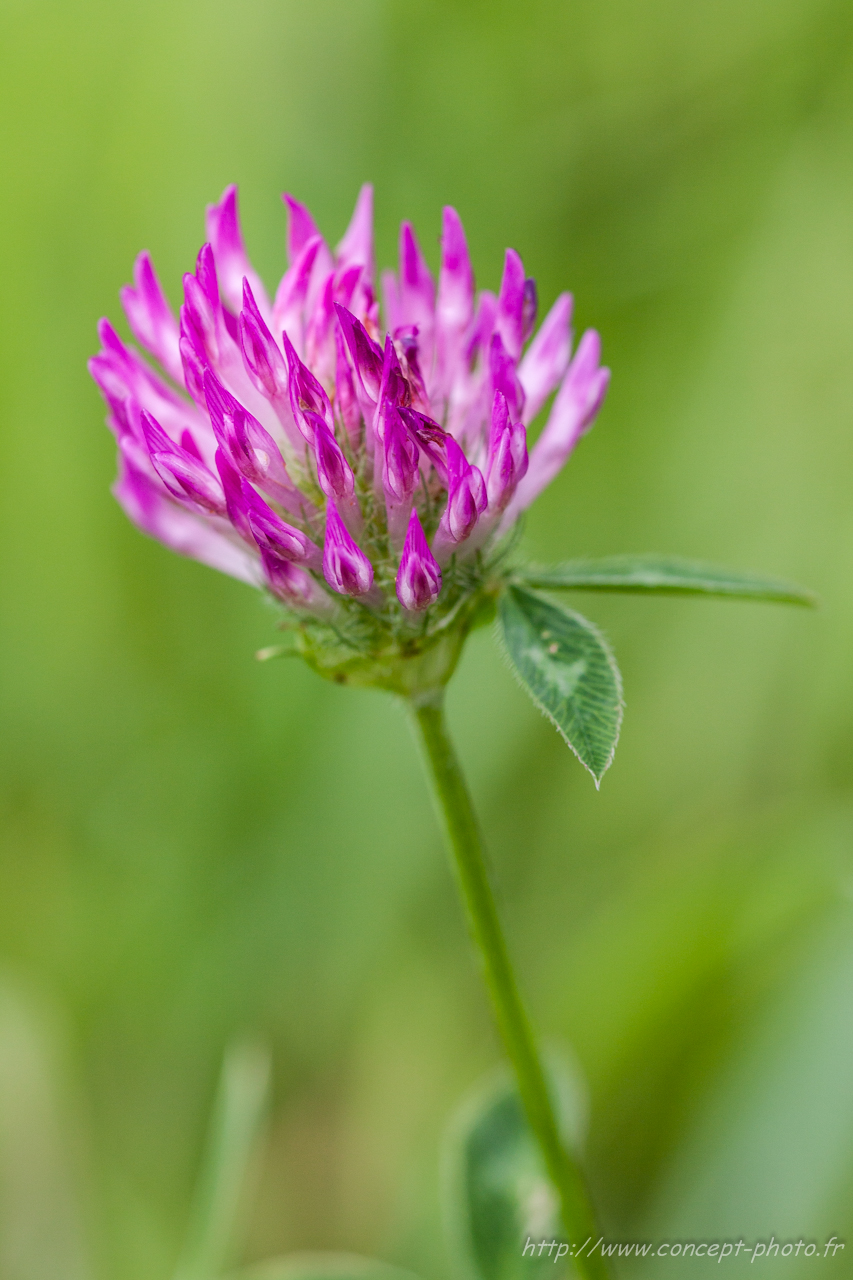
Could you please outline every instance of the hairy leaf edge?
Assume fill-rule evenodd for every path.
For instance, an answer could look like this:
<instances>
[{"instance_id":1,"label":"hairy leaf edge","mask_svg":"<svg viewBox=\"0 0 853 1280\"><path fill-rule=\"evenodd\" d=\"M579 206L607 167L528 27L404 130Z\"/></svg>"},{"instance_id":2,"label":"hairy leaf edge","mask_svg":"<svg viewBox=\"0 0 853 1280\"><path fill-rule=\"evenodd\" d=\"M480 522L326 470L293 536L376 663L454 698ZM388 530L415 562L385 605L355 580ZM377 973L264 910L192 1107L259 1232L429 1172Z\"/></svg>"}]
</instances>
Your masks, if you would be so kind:
<instances>
[{"instance_id":1,"label":"hairy leaf edge","mask_svg":"<svg viewBox=\"0 0 853 1280\"><path fill-rule=\"evenodd\" d=\"M533 591L528 585L510 581L498 600L498 611L494 626L494 634L498 648L515 679L541 713L549 720L581 764L590 774L598 791L604 775L612 764L620 737L625 708L622 677L613 652L602 631L586 617L541 592ZM617 722L615 736L606 761L598 775L586 764L553 715L532 692L512 659L504 634L501 606L507 591L518 589L540 596L581 623L591 631L600 644L615 679L617 694Z\"/></svg>"}]
</instances>

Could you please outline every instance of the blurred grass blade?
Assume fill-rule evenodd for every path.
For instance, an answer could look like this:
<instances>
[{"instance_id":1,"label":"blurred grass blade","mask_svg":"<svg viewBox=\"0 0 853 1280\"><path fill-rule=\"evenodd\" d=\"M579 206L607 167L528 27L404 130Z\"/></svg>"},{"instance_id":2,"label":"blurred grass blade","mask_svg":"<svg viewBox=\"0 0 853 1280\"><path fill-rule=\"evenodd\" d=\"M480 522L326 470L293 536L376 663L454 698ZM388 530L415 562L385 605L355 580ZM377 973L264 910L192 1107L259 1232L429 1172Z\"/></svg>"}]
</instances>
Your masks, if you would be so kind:
<instances>
[{"instance_id":1,"label":"blurred grass blade","mask_svg":"<svg viewBox=\"0 0 853 1280\"><path fill-rule=\"evenodd\" d=\"M15 980L0 974L0 1275L7 1280L86 1280L91 1273L86 1254L79 1202L79 1178L69 1158L66 1089L54 1017Z\"/></svg>"},{"instance_id":2,"label":"blurred grass blade","mask_svg":"<svg viewBox=\"0 0 853 1280\"><path fill-rule=\"evenodd\" d=\"M556 1249L537 1251L540 1240L566 1240L560 1221L558 1196L548 1179L539 1148L530 1131L513 1081L506 1069L501 1069L465 1101L449 1127L444 1168L445 1217L452 1248L468 1271L481 1280L538 1280L545 1275L561 1280L570 1273L565 1249L558 1259ZM567 1143L578 1146L585 1116L582 1088L575 1072L549 1058L548 1075ZM528 1241L536 1241L537 1249L523 1254Z\"/></svg>"},{"instance_id":3,"label":"blurred grass blade","mask_svg":"<svg viewBox=\"0 0 853 1280\"><path fill-rule=\"evenodd\" d=\"M790 582L674 557L646 554L614 556L597 559L572 561L550 568L525 568L515 576L526 585L546 589L578 589L594 591L723 596L815 607L819 599L810 591Z\"/></svg>"},{"instance_id":4,"label":"blurred grass blade","mask_svg":"<svg viewBox=\"0 0 853 1280\"><path fill-rule=\"evenodd\" d=\"M256 1046L239 1044L228 1051L223 1064L218 1097L195 1195L186 1243L174 1280L214 1280L229 1262L236 1248L244 1203L248 1170L268 1101L270 1069L269 1053Z\"/></svg>"},{"instance_id":5,"label":"blurred grass blade","mask_svg":"<svg viewBox=\"0 0 853 1280\"><path fill-rule=\"evenodd\" d=\"M555 726L598 785L612 760L621 727L622 709L621 678L613 656L596 627L580 615L518 586L509 586L500 599L499 612L502 639L511 664L530 697Z\"/></svg>"},{"instance_id":6,"label":"blurred grass blade","mask_svg":"<svg viewBox=\"0 0 853 1280\"><path fill-rule=\"evenodd\" d=\"M274 1258L230 1274L226 1280L415 1280L413 1273L384 1263L377 1260L346 1253L301 1253Z\"/></svg>"}]
</instances>

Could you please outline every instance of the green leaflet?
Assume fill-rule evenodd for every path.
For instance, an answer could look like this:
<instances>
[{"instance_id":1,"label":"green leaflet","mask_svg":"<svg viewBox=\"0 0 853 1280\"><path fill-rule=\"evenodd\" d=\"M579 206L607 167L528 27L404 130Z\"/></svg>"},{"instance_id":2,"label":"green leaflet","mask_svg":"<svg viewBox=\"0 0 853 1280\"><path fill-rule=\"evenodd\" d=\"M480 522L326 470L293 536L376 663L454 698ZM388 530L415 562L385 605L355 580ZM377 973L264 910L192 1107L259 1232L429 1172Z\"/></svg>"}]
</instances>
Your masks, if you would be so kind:
<instances>
[{"instance_id":1,"label":"green leaflet","mask_svg":"<svg viewBox=\"0 0 853 1280\"><path fill-rule=\"evenodd\" d=\"M793 583L668 556L646 554L614 556L598 559L573 561L546 569L524 568L515 576L526 585L548 589L576 589L621 592L715 595L815 607L818 601L813 593Z\"/></svg>"},{"instance_id":2,"label":"green leaflet","mask_svg":"<svg viewBox=\"0 0 853 1280\"><path fill-rule=\"evenodd\" d=\"M468 1272L480 1280L563 1280L570 1274L566 1261L566 1248L558 1258L558 1246L566 1237L559 1220L559 1198L547 1178L539 1148L529 1129L515 1086L507 1071L502 1068L466 1102L451 1124L446 1148L444 1197L451 1242ZM556 1073L552 1061L550 1074L561 1117L573 1140L577 1141L582 1125L581 1090L577 1081L563 1069ZM555 1247L539 1249L540 1242L555 1240Z\"/></svg>"},{"instance_id":3,"label":"green leaflet","mask_svg":"<svg viewBox=\"0 0 853 1280\"><path fill-rule=\"evenodd\" d=\"M612 654L597 629L582 616L514 584L501 596L499 615L502 637L511 664L536 705L548 716L598 784L612 760L622 719L622 680Z\"/></svg>"}]
</instances>

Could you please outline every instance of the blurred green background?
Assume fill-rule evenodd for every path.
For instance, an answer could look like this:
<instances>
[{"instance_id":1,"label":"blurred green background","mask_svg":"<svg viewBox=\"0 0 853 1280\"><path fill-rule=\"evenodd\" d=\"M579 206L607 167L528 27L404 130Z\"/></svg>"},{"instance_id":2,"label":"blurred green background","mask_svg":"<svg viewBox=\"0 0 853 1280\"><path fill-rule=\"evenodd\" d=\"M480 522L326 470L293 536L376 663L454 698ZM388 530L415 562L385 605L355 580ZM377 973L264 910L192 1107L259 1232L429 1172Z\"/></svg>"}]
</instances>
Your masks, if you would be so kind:
<instances>
[{"instance_id":1,"label":"blurred green background","mask_svg":"<svg viewBox=\"0 0 853 1280\"><path fill-rule=\"evenodd\" d=\"M579 324L599 327L614 385L597 426L528 520L527 547L536 559L658 549L791 577L822 593L819 615L759 605L576 597L612 638L625 675L627 711L620 749L600 792L514 684L486 632L475 635L451 688L450 709L492 853L508 931L536 1021L547 1039L573 1046L590 1085L590 1173L611 1236L853 1237L853 123L853 18L848 4L817 0L532 0L201 4L196 1L2 0L0 20L2 611L0 638L0 1278L10 1280L166 1280L176 1260L222 1051L238 1035L256 1036L274 1048L275 1098L245 1258L320 1246L373 1253L438 1279L452 1274L439 1229L438 1165L443 1124L460 1096L500 1056L407 725L390 699L328 686L296 663L255 664L254 650L275 640L273 611L246 587L168 553L133 530L109 495L115 452L84 363L140 248L149 248L173 300L203 238L203 206L237 180L249 250L271 284L283 270L283 188L307 202L332 242L343 232L360 182L375 181L379 263L393 262L398 221L412 217L434 265L441 204L460 209L481 285L497 287L505 245L518 247L547 307L562 287L575 290ZM820 1274L851 1275L853 1239L845 1251ZM705 1274L673 1263L642 1275Z\"/></svg>"}]
</instances>

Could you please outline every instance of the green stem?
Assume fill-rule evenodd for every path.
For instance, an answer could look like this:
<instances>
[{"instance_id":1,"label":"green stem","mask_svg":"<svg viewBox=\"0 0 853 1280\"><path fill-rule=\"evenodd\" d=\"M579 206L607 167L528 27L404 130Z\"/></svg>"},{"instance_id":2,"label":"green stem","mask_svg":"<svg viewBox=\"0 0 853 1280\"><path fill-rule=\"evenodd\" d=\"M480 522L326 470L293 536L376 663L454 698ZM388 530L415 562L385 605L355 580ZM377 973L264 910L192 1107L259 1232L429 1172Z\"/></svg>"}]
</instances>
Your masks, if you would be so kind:
<instances>
[{"instance_id":1,"label":"green stem","mask_svg":"<svg viewBox=\"0 0 853 1280\"><path fill-rule=\"evenodd\" d=\"M445 833L472 936L476 946L501 1037L514 1070L526 1118L540 1146L549 1175L560 1196L562 1221L579 1255L572 1260L577 1272L588 1280L602 1280L608 1272L600 1251L588 1256L600 1236L583 1174L561 1139L533 1033L520 996L503 935L485 863L483 845L469 793L445 723L442 695L425 702L410 704L432 786L435 802Z\"/></svg>"}]
</instances>

